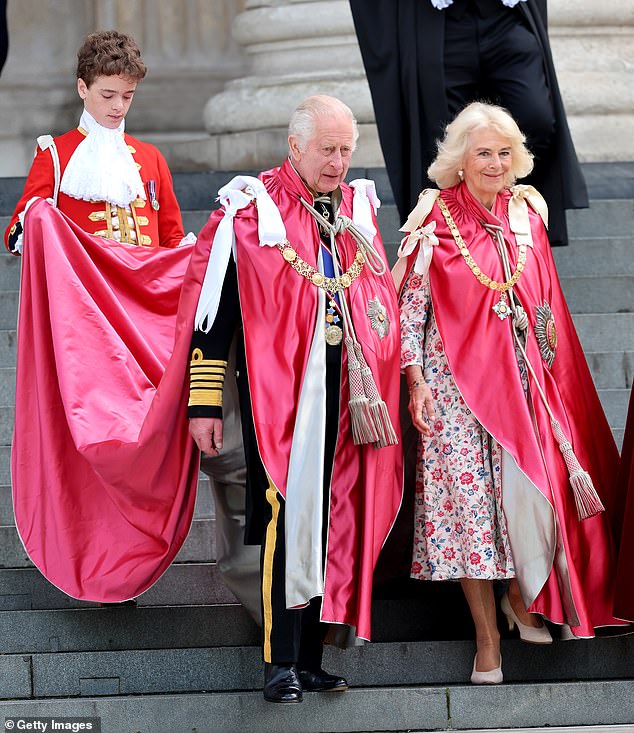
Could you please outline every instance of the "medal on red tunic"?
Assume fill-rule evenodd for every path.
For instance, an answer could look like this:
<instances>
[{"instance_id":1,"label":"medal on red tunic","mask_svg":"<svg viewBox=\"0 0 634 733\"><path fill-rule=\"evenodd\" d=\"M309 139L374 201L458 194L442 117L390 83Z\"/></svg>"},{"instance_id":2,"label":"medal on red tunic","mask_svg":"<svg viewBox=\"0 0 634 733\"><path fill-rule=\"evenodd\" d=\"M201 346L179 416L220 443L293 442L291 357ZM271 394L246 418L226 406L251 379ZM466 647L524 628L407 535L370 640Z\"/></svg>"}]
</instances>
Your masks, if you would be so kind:
<instances>
[{"instance_id":1,"label":"medal on red tunic","mask_svg":"<svg viewBox=\"0 0 634 733\"><path fill-rule=\"evenodd\" d=\"M154 210L159 211L160 205L156 195L156 181L152 180L148 180L146 186L147 184L148 195L150 204Z\"/></svg>"}]
</instances>

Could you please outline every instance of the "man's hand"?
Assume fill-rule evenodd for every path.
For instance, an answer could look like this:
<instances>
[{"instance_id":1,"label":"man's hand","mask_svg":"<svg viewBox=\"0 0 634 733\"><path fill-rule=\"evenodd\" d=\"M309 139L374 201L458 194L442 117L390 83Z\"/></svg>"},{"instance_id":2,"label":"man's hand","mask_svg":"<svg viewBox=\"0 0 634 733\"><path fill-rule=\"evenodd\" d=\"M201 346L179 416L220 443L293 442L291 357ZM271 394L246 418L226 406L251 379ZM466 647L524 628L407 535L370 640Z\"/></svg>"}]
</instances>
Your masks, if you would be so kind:
<instances>
[{"instance_id":1,"label":"man's hand","mask_svg":"<svg viewBox=\"0 0 634 733\"><path fill-rule=\"evenodd\" d=\"M223 439L223 420L218 418L198 417L189 419L189 431L196 444L200 451L211 456L217 456L222 447Z\"/></svg>"}]
</instances>

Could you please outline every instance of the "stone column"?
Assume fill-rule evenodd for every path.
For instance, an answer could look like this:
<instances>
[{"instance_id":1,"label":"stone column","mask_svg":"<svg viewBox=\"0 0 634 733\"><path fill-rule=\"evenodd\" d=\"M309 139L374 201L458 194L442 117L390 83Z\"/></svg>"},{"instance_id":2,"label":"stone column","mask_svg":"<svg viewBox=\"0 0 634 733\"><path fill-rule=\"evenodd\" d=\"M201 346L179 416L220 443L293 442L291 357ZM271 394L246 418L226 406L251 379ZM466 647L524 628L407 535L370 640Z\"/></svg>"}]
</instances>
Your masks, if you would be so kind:
<instances>
[{"instance_id":1,"label":"stone column","mask_svg":"<svg viewBox=\"0 0 634 733\"><path fill-rule=\"evenodd\" d=\"M8 3L9 55L0 80L0 176L24 175L32 160L37 136L44 134L65 131L77 123L79 106L74 79L75 53L79 40L91 22L92 9L88 3L71 0L58 0L54 3L37 0L22 0Z\"/></svg>"},{"instance_id":2,"label":"stone column","mask_svg":"<svg viewBox=\"0 0 634 733\"><path fill-rule=\"evenodd\" d=\"M549 3L549 31L555 64L572 134L580 161L634 161L634 3L630 0L611 0L605 3L594 0L556 0Z\"/></svg>"},{"instance_id":3,"label":"stone column","mask_svg":"<svg viewBox=\"0 0 634 733\"><path fill-rule=\"evenodd\" d=\"M250 72L243 78L230 82L222 93L212 96L205 107L204 121L211 138L207 162L212 167L224 169L259 169L277 163L286 151L286 125L289 115L296 103L309 94L324 92L340 97L352 108L360 123L361 137L354 164L361 166L382 166L371 101L347 0L246 0L245 9L234 21L233 34L251 59ZM559 80L574 140L581 161L634 160L634 85L631 78L634 65L634 3L630 0L613 0L601 3L596 0L551 0L549 7L550 36Z\"/></svg>"},{"instance_id":4,"label":"stone column","mask_svg":"<svg viewBox=\"0 0 634 733\"><path fill-rule=\"evenodd\" d=\"M382 165L369 91L353 26L348 0L270 0L265 4L260 0L246 0L244 12L237 16L233 25L233 35L250 57L250 72L243 78L229 82L222 93L210 97L205 108L204 124L216 145L214 167L222 169L259 169L278 164L287 151L287 125L291 113L299 101L311 94L324 93L339 97L351 107L360 125L360 138L354 161L355 166Z\"/></svg>"},{"instance_id":5,"label":"stone column","mask_svg":"<svg viewBox=\"0 0 634 733\"><path fill-rule=\"evenodd\" d=\"M85 35L96 29L114 29L131 34L139 44L149 71L139 88L127 121L127 130L168 149L174 140L208 137L202 127L203 108L210 94L222 90L227 80L242 73L245 58L229 31L234 16L244 8L243 0L81 0L13 0L8 3L9 56L0 81L0 176L25 175L32 159L36 137L42 134L60 134L77 124L82 108L75 88L76 51Z\"/></svg>"},{"instance_id":6,"label":"stone column","mask_svg":"<svg viewBox=\"0 0 634 733\"><path fill-rule=\"evenodd\" d=\"M114 28L131 34L140 46L148 72L139 89L127 120L127 126L132 134L136 130L143 139L148 139L148 133L159 140L176 139L202 133L201 123L204 105L209 95L221 91L227 80L244 72L244 56L230 34L231 21L243 6L242 0L119 0L93 0L95 27L105 29Z\"/></svg>"}]
</instances>

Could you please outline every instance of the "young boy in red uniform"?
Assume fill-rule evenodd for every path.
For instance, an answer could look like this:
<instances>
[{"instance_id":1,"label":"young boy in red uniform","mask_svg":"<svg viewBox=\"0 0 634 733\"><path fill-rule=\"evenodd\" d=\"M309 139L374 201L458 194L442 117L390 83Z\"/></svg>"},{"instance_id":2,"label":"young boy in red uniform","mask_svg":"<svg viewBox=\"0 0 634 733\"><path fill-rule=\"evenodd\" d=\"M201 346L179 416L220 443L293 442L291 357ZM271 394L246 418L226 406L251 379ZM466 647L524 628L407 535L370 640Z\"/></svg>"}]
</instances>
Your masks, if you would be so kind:
<instances>
[{"instance_id":1,"label":"young boy in red uniform","mask_svg":"<svg viewBox=\"0 0 634 733\"><path fill-rule=\"evenodd\" d=\"M22 250L22 219L29 202L35 197L52 199L59 209L88 233L136 245L174 247L183 239L182 217L173 189L171 174L162 155L153 145L139 141L124 132L125 119L138 84L147 72L137 44L130 36L114 31L101 31L88 35L78 52L77 85L79 96L84 100L84 109L78 127L54 139L49 135L38 138L38 149L21 196L5 235L5 245L17 255Z\"/></svg>"}]
</instances>

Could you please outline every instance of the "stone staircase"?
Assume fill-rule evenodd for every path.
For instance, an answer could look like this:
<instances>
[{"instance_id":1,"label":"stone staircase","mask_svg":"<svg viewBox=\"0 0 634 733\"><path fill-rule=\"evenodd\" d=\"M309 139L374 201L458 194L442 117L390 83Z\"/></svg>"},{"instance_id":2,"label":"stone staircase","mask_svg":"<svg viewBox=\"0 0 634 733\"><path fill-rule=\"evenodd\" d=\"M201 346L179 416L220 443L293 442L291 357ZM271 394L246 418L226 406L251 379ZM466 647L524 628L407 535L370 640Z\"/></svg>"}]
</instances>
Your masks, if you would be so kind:
<instances>
[{"instance_id":1,"label":"stone staircase","mask_svg":"<svg viewBox=\"0 0 634 733\"><path fill-rule=\"evenodd\" d=\"M374 605L374 643L344 651L328 648L325 666L345 675L354 687L344 695L306 694L303 705L282 707L264 703L261 694L261 666L257 627L222 584L215 567L213 504L207 480L201 475L194 522L189 537L171 568L139 601L138 607L101 607L71 599L46 582L30 564L13 525L9 464L14 405L16 321L20 259L0 254L0 717L69 716L100 717L104 733L208 733L447 730L634 723L634 636L554 643L550 648L530 647L509 636L503 639L505 684L500 687L474 687L468 684L474 650L472 626L458 585L417 583L406 578L378 585ZM571 247L554 251L557 265L591 369L617 441L621 441L634 365L634 189L631 165L585 166L593 199L591 209L570 214ZM206 219L218 188L229 174L199 173L175 175L176 193L184 210L185 228L197 233ZM399 237L397 216L384 171L353 171L376 179L383 204L379 220L392 262ZM24 182L19 179L0 179L0 229L4 228Z\"/></svg>"}]
</instances>

